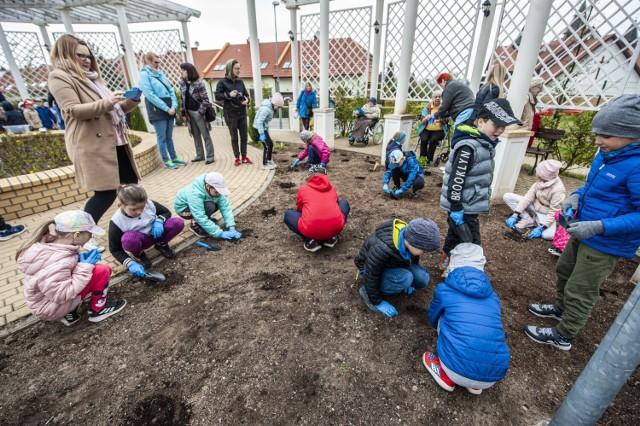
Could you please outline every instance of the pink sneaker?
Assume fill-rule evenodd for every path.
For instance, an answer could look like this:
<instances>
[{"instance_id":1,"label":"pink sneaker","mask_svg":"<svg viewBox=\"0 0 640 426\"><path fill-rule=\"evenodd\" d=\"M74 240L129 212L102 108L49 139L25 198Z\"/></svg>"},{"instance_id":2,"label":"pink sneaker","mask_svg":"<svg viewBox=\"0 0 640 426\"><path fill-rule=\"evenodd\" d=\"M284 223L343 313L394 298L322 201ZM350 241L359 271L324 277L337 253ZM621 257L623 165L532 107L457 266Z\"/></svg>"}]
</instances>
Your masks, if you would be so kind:
<instances>
[{"instance_id":1,"label":"pink sneaker","mask_svg":"<svg viewBox=\"0 0 640 426\"><path fill-rule=\"evenodd\" d=\"M430 352L424 352L422 359L424 365L435 380L438 384L441 387L447 391L451 392L454 390L455 386L454 382L448 377L442 368L439 360L438 356Z\"/></svg>"}]
</instances>

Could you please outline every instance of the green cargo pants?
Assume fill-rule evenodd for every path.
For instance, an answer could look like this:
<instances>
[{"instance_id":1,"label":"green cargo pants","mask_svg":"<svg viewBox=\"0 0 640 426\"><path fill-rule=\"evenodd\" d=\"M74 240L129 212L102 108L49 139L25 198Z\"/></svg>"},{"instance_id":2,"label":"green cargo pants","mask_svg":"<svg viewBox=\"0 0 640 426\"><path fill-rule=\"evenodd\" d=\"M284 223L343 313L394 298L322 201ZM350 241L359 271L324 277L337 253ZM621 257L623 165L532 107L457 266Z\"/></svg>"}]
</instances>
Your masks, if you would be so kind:
<instances>
[{"instance_id":1,"label":"green cargo pants","mask_svg":"<svg viewBox=\"0 0 640 426\"><path fill-rule=\"evenodd\" d=\"M557 326L557 331L564 337L571 338L575 336L586 323L598 298L600 285L613 271L619 257L607 254L589 247L572 237L556 264L557 282L557 297L556 304L562 311L562 319Z\"/></svg>"}]
</instances>

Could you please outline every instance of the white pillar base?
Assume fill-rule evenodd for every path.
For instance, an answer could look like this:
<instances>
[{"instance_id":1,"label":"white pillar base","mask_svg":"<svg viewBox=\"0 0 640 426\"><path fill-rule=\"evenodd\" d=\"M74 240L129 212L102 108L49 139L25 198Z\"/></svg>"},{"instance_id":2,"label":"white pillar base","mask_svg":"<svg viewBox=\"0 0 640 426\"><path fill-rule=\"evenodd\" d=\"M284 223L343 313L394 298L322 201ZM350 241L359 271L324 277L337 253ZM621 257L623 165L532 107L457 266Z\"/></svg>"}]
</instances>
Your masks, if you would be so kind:
<instances>
[{"instance_id":1,"label":"white pillar base","mask_svg":"<svg viewBox=\"0 0 640 426\"><path fill-rule=\"evenodd\" d=\"M293 131L299 133L301 132L300 119L298 118L294 118L295 110L296 106L296 102L292 101L288 103L289 115L289 127L290 131Z\"/></svg>"},{"instance_id":2,"label":"white pillar base","mask_svg":"<svg viewBox=\"0 0 640 426\"><path fill-rule=\"evenodd\" d=\"M403 142L403 151L410 149L410 143L412 127L412 122L414 118L414 115L408 114L387 114L384 118L384 127L381 155L381 165L386 161L386 148L388 143L396 132L404 132L406 136Z\"/></svg>"},{"instance_id":3,"label":"white pillar base","mask_svg":"<svg viewBox=\"0 0 640 426\"><path fill-rule=\"evenodd\" d=\"M330 149L333 150L335 145L334 140L334 131L335 109L331 108L318 108L313 110L314 132L320 135Z\"/></svg>"},{"instance_id":4,"label":"white pillar base","mask_svg":"<svg viewBox=\"0 0 640 426\"><path fill-rule=\"evenodd\" d=\"M497 203L502 202L503 195L509 192L513 192L517 182L524 157L525 157L527 147L530 136L535 133L525 130L517 130L511 131L507 130L501 137L501 141L496 147L495 163L492 183L491 188L492 192L491 197L491 203Z\"/></svg>"}]
</instances>

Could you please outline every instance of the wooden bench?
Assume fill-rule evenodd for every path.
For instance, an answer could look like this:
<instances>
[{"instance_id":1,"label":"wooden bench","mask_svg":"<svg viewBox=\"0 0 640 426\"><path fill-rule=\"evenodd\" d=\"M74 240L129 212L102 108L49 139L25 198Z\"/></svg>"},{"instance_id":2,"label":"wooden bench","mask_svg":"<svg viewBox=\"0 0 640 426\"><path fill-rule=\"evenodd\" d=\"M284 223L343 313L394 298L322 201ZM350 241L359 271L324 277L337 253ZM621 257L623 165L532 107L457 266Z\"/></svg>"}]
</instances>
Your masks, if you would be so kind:
<instances>
[{"instance_id":1,"label":"wooden bench","mask_svg":"<svg viewBox=\"0 0 640 426\"><path fill-rule=\"evenodd\" d=\"M527 149L525 153L535 155L535 161L529 175L534 175L538 162L541 161L547 160L548 156L555 150L557 142L563 137L565 131L561 129L557 129L539 128L534 135L535 138L540 140L537 145Z\"/></svg>"}]
</instances>

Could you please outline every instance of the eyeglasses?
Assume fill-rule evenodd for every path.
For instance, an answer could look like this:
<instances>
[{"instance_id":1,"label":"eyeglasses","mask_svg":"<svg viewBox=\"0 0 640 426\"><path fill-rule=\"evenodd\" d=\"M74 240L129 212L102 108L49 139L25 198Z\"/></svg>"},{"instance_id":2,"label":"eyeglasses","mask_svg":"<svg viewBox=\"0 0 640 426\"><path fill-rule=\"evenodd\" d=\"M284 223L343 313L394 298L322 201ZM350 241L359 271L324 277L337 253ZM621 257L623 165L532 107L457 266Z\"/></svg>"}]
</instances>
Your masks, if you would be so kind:
<instances>
[{"instance_id":1,"label":"eyeglasses","mask_svg":"<svg viewBox=\"0 0 640 426\"><path fill-rule=\"evenodd\" d=\"M89 60L93 60L94 58L94 56L90 54L88 55L87 55L80 53L76 53L77 58L82 61Z\"/></svg>"},{"instance_id":2,"label":"eyeglasses","mask_svg":"<svg viewBox=\"0 0 640 426\"><path fill-rule=\"evenodd\" d=\"M154 60L153 63L155 64L159 64L162 62L159 60Z\"/></svg>"}]
</instances>

